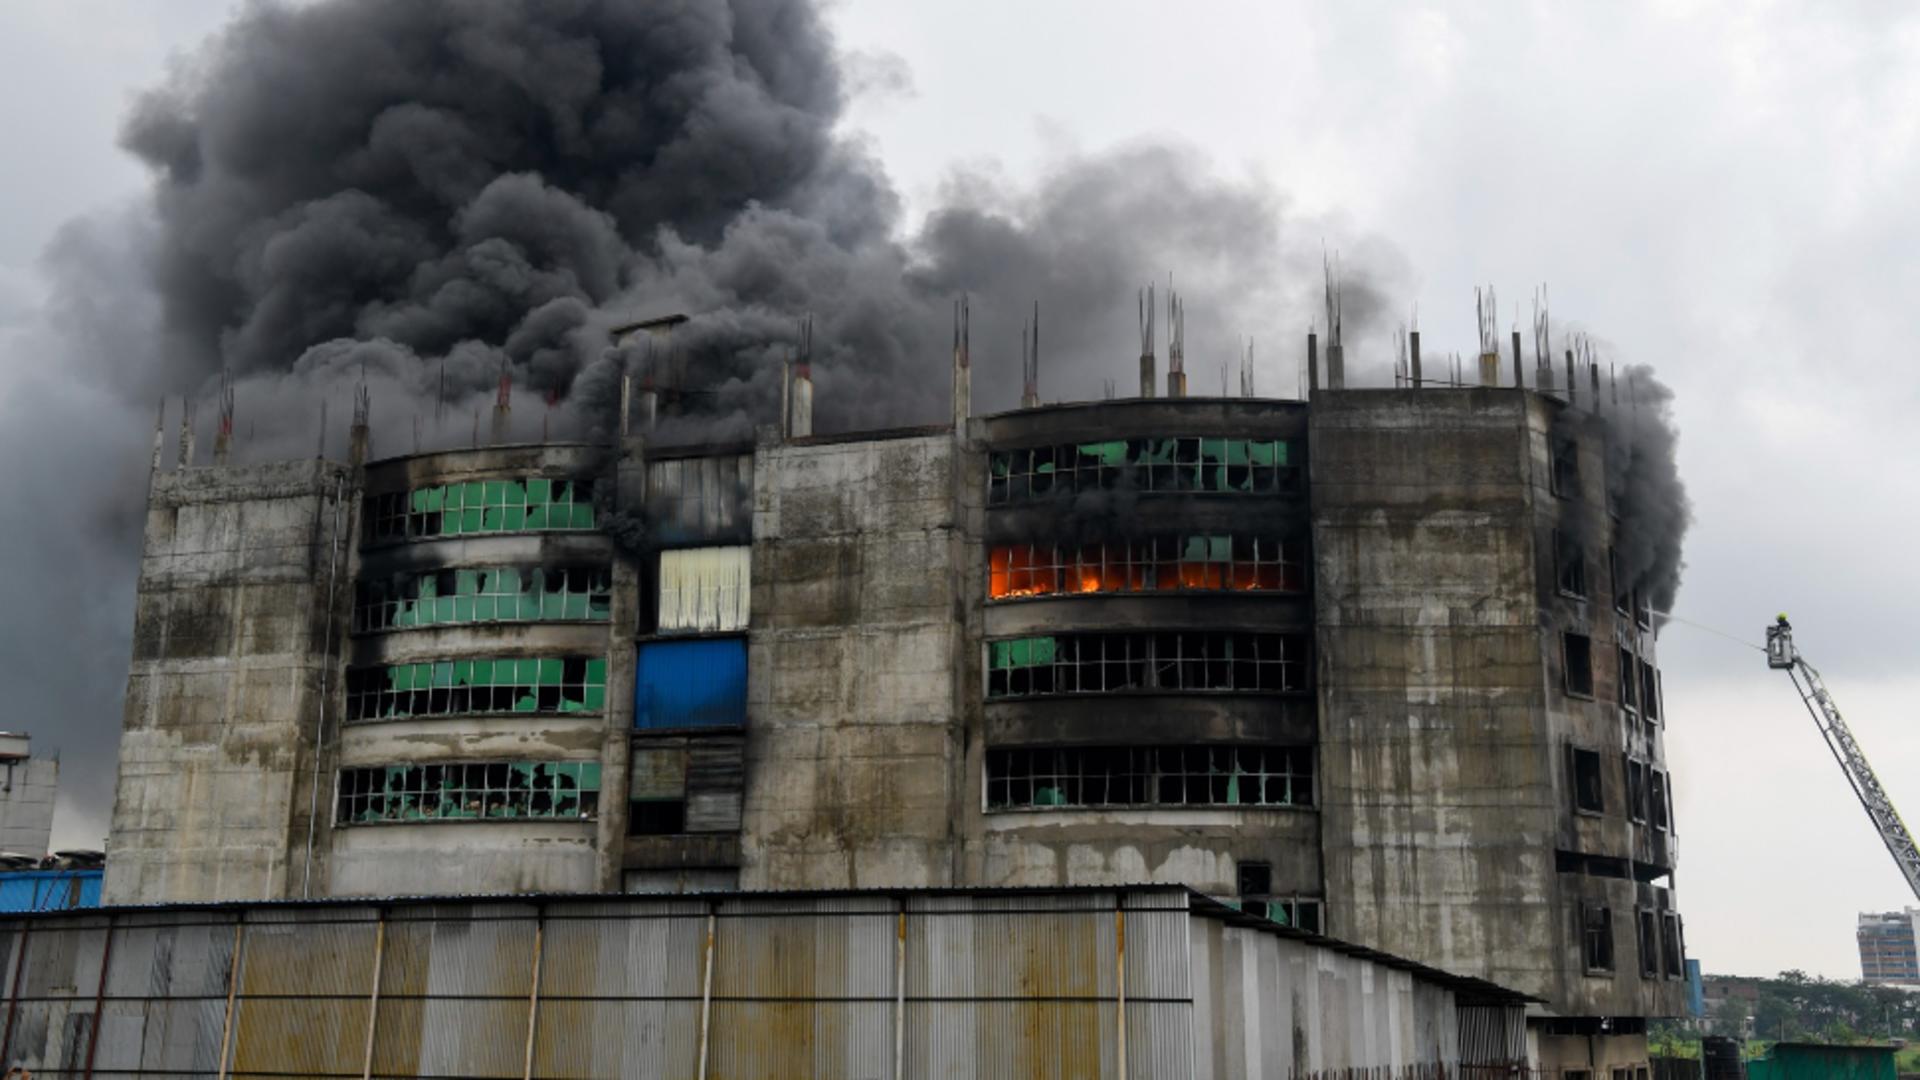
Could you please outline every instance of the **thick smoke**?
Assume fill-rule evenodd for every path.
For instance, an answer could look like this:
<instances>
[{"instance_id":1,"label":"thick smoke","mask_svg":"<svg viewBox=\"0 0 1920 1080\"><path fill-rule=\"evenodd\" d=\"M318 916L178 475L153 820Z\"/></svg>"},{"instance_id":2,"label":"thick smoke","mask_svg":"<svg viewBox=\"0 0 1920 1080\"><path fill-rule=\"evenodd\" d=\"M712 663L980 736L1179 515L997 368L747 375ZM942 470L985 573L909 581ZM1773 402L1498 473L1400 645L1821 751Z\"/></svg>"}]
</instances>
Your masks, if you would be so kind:
<instances>
[{"instance_id":1,"label":"thick smoke","mask_svg":"<svg viewBox=\"0 0 1920 1080\"><path fill-rule=\"evenodd\" d=\"M1190 148L1150 141L1054 160L1030 186L957 172L925 219L907 222L886 173L858 142L836 133L848 93L835 45L812 0L323 0L299 4L259 0L130 112L122 143L152 170L152 196L135 209L69 225L48 253L49 300L21 329L0 325L0 347L34 362L0 426L10 461L62 463L16 484L0 520L38 570L11 575L13 609L57 616L58 635L31 619L10 622L8 653L23 671L73 671L76 655L95 666L82 677L37 680L23 706L69 753L64 800L84 813L70 840L95 842L109 805L139 542L147 432L160 395L194 396L205 460L219 372L234 373L239 461L342 452L348 397L363 380L371 391L376 455L484 439L495 385L504 369L515 385L512 438L604 435L622 371L693 391L657 437L742 440L776 412L779 367L804 317L814 320L817 431L929 422L946 417L952 299L972 295L975 410L1009 409L1019 397L1017 334L1039 300L1044 400L1133 393L1138 351L1134 291L1169 278L1187 301L1187 365L1193 394L1232 384L1244 334L1256 338L1260 394L1296 391L1303 330L1318 314L1322 252L1342 250L1348 355L1384 350L1383 311L1404 309L1405 266L1389 246L1338 221L1301 217L1262 180L1223 177ZM608 345L614 325L684 311L671 355Z\"/></svg>"},{"instance_id":2,"label":"thick smoke","mask_svg":"<svg viewBox=\"0 0 1920 1080\"><path fill-rule=\"evenodd\" d=\"M1656 612L1672 611L1684 568L1682 544L1691 522L1691 505L1677 468L1678 431L1672 415L1673 392L1655 377L1651 366L1636 364L1622 370L1620 402L1606 411L1609 429L1606 475L1609 498L1619 517L1614 544L1620 570L1630 587L1641 588Z\"/></svg>"}]
</instances>

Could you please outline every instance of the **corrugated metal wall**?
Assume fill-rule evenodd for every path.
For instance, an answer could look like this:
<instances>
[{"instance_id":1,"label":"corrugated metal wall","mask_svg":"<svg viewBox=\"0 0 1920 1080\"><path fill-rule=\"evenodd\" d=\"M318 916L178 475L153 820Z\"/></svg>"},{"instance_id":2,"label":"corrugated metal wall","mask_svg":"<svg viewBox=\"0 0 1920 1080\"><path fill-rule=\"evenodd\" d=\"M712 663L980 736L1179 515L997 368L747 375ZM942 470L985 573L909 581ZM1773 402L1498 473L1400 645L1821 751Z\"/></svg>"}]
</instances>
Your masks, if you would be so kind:
<instances>
[{"instance_id":1,"label":"corrugated metal wall","mask_svg":"<svg viewBox=\"0 0 1920 1080\"><path fill-rule=\"evenodd\" d=\"M649 526L655 536L666 543L695 543L705 540L745 538L751 531L753 465L751 454L651 461L647 466L647 506Z\"/></svg>"},{"instance_id":2,"label":"corrugated metal wall","mask_svg":"<svg viewBox=\"0 0 1920 1080\"><path fill-rule=\"evenodd\" d=\"M751 549L747 545L666 550L659 553L656 625L660 634L745 631L748 627L751 583Z\"/></svg>"},{"instance_id":3,"label":"corrugated metal wall","mask_svg":"<svg viewBox=\"0 0 1920 1080\"><path fill-rule=\"evenodd\" d=\"M645 729L666 729L692 727L740 726L745 723L747 680L747 643L745 637L647 642L638 647L635 690L635 727Z\"/></svg>"},{"instance_id":4,"label":"corrugated metal wall","mask_svg":"<svg viewBox=\"0 0 1920 1080\"><path fill-rule=\"evenodd\" d=\"M100 906L103 871L98 869L78 870L44 870L0 872L0 913L50 911L96 907Z\"/></svg>"},{"instance_id":5,"label":"corrugated metal wall","mask_svg":"<svg viewBox=\"0 0 1920 1080\"><path fill-rule=\"evenodd\" d=\"M4 1059L41 1077L156 1075L179 1077L620 1077L764 1080L1099 1078L1298 1077L1317 1070L1371 1066L1381 1080L1455 1062L1445 1034L1457 1024L1450 991L1372 962L1190 912L1183 889L1127 892L606 897L103 911L0 920L0 955L6 956Z\"/></svg>"}]
</instances>

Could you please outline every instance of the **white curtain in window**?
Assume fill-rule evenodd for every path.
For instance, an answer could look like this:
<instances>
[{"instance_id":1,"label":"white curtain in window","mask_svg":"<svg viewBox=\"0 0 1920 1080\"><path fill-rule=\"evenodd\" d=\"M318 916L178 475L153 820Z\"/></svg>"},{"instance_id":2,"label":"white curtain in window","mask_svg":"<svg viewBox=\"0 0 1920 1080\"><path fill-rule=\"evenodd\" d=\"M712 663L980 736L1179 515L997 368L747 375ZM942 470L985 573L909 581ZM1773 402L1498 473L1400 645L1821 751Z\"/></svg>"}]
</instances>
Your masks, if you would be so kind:
<instances>
[{"instance_id":1,"label":"white curtain in window","mask_svg":"<svg viewBox=\"0 0 1920 1080\"><path fill-rule=\"evenodd\" d=\"M742 630L748 627L750 584L750 548L744 545L663 551L660 556L657 625L659 633L719 632Z\"/></svg>"}]
</instances>

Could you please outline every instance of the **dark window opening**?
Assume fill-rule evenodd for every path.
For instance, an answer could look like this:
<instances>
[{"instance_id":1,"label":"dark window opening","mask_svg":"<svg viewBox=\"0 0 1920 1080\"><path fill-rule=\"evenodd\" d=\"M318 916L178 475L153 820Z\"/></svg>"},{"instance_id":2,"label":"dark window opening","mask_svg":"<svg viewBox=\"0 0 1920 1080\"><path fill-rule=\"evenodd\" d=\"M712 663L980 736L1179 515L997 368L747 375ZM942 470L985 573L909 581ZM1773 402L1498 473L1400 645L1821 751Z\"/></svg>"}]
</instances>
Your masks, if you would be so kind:
<instances>
[{"instance_id":1,"label":"dark window opening","mask_svg":"<svg viewBox=\"0 0 1920 1080\"><path fill-rule=\"evenodd\" d=\"M1563 594L1584 599L1588 594L1588 589L1584 550L1570 535L1556 530L1554 534L1555 555L1557 574L1557 589Z\"/></svg>"},{"instance_id":2,"label":"dark window opening","mask_svg":"<svg viewBox=\"0 0 1920 1080\"><path fill-rule=\"evenodd\" d=\"M1669 829L1671 820L1668 788L1666 775L1660 771L1649 769L1649 784L1652 824L1657 828L1664 830Z\"/></svg>"},{"instance_id":3,"label":"dark window opening","mask_svg":"<svg viewBox=\"0 0 1920 1080\"><path fill-rule=\"evenodd\" d=\"M535 478L509 478L455 483L367 497L364 508L364 541L379 543L454 535L594 529L595 523L591 482Z\"/></svg>"},{"instance_id":4,"label":"dark window opening","mask_svg":"<svg viewBox=\"0 0 1920 1080\"><path fill-rule=\"evenodd\" d=\"M1639 703L1637 670L1635 658L1631 652L1621 647L1618 651L1618 676L1620 703L1629 710L1637 710Z\"/></svg>"},{"instance_id":5,"label":"dark window opening","mask_svg":"<svg viewBox=\"0 0 1920 1080\"><path fill-rule=\"evenodd\" d=\"M1270 863L1242 861L1237 865L1237 892L1244 898L1251 897L1264 898L1272 894L1272 869Z\"/></svg>"},{"instance_id":6,"label":"dark window opening","mask_svg":"<svg viewBox=\"0 0 1920 1080\"><path fill-rule=\"evenodd\" d=\"M1634 611L1637 624L1643 629L1652 629L1652 611L1649 600L1644 589L1636 588L1633 592Z\"/></svg>"},{"instance_id":7,"label":"dark window opening","mask_svg":"<svg viewBox=\"0 0 1920 1080\"><path fill-rule=\"evenodd\" d=\"M449 568L363 579L357 586L352 628L357 633L382 630L474 623L557 621L606 621L611 607L611 569L604 567L524 567Z\"/></svg>"},{"instance_id":8,"label":"dark window opening","mask_svg":"<svg viewBox=\"0 0 1920 1080\"><path fill-rule=\"evenodd\" d=\"M1307 637L1296 634L1187 631L1061 634L989 642L987 697L1000 698L1063 694L1178 690L1280 693L1307 689Z\"/></svg>"},{"instance_id":9,"label":"dark window opening","mask_svg":"<svg viewBox=\"0 0 1920 1080\"><path fill-rule=\"evenodd\" d=\"M572 657L440 660L348 670L346 692L347 720L354 721L496 713L547 714L600 711L605 705L607 662L604 658Z\"/></svg>"},{"instance_id":10,"label":"dark window opening","mask_svg":"<svg viewBox=\"0 0 1920 1080\"><path fill-rule=\"evenodd\" d=\"M1576 497L1579 493L1579 476L1577 444L1573 440L1555 439L1551 447L1552 469L1552 492L1561 497Z\"/></svg>"},{"instance_id":11,"label":"dark window opening","mask_svg":"<svg viewBox=\"0 0 1920 1080\"><path fill-rule=\"evenodd\" d=\"M1684 976L1684 950L1681 936L1682 932L1681 920L1677 913L1667 912L1662 914L1663 931L1662 938L1662 952L1664 964L1664 974L1669 978L1679 978Z\"/></svg>"},{"instance_id":12,"label":"dark window opening","mask_svg":"<svg viewBox=\"0 0 1920 1080\"><path fill-rule=\"evenodd\" d=\"M1647 818L1646 775L1648 770L1643 763L1626 757L1625 761L1628 817L1635 822L1645 822Z\"/></svg>"},{"instance_id":13,"label":"dark window opening","mask_svg":"<svg viewBox=\"0 0 1920 1080\"><path fill-rule=\"evenodd\" d=\"M1591 639L1586 635L1568 632L1563 634L1563 655L1565 667L1565 689L1568 694L1586 697L1593 697L1593 680Z\"/></svg>"},{"instance_id":14,"label":"dark window opening","mask_svg":"<svg viewBox=\"0 0 1920 1080\"><path fill-rule=\"evenodd\" d=\"M1657 673L1653 666L1643 660L1639 665L1639 672L1641 688L1641 706L1645 716L1650 720L1658 720L1660 716L1659 699L1659 686Z\"/></svg>"},{"instance_id":15,"label":"dark window opening","mask_svg":"<svg viewBox=\"0 0 1920 1080\"><path fill-rule=\"evenodd\" d=\"M665 800L657 799L630 801L627 832L630 836L679 834L686 832L686 802L682 799Z\"/></svg>"},{"instance_id":16,"label":"dark window opening","mask_svg":"<svg viewBox=\"0 0 1920 1080\"><path fill-rule=\"evenodd\" d=\"M1612 921L1610 908L1604 905L1583 902L1580 906L1582 954L1585 970L1590 973L1610 973L1614 966Z\"/></svg>"},{"instance_id":17,"label":"dark window opening","mask_svg":"<svg viewBox=\"0 0 1920 1080\"><path fill-rule=\"evenodd\" d=\"M1574 807L1576 811L1590 813L1604 813L1604 804L1600 754L1593 750L1569 747L1570 772L1572 781Z\"/></svg>"},{"instance_id":18,"label":"dark window opening","mask_svg":"<svg viewBox=\"0 0 1920 1080\"><path fill-rule=\"evenodd\" d=\"M1637 914L1637 934L1641 976L1648 978L1658 977L1660 973L1660 959L1657 949L1658 936L1655 912L1650 909L1638 909Z\"/></svg>"},{"instance_id":19,"label":"dark window opening","mask_svg":"<svg viewBox=\"0 0 1920 1080\"><path fill-rule=\"evenodd\" d=\"M1623 579L1616 550L1609 548L1609 575L1610 585L1613 591L1615 610L1622 615L1631 614L1631 588Z\"/></svg>"},{"instance_id":20,"label":"dark window opening","mask_svg":"<svg viewBox=\"0 0 1920 1080\"><path fill-rule=\"evenodd\" d=\"M600 765L596 762L513 762L375 766L340 770L335 823L342 826L392 822L423 822L436 820L538 818L590 819L596 816L600 789Z\"/></svg>"},{"instance_id":21,"label":"dark window opening","mask_svg":"<svg viewBox=\"0 0 1920 1080\"><path fill-rule=\"evenodd\" d=\"M1313 747L1188 746L1184 747L1089 747L989 750L985 761L988 810L1123 806L1309 806L1314 803Z\"/></svg>"}]
</instances>

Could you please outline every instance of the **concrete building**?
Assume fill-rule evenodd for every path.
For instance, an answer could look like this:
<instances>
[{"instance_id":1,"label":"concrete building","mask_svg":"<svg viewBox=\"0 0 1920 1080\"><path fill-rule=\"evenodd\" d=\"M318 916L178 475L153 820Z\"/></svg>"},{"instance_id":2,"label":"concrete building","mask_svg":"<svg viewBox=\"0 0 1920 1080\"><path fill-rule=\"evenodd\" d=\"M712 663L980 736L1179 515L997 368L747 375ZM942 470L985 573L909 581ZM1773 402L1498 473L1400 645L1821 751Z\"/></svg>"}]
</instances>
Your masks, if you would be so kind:
<instances>
[{"instance_id":1,"label":"concrete building","mask_svg":"<svg viewBox=\"0 0 1920 1080\"><path fill-rule=\"evenodd\" d=\"M1310 401L1170 397L1045 406L973 418L964 347L956 352L953 424L850 435L811 435L811 382L796 368L782 422L749 445L655 446L639 421L606 445L496 446L363 463L155 469L106 894L109 903L444 893L1185 885L1266 917L1529 994L1538 1061L1560 1069L1645 1064L1644 1018L1684 1013L1684 964L1660 684L1647 605L1615 587L1604 467L1608 424L1550 394L1504 387L1316 391ZM661 405L649 386L631 411L652 418Z\"/></svg>"},{"instance_id":2,"label":"concrete building","mask_svg":"<svg viewBox=\"0 0 1920 1080\"><path fill-rule=\"evenodd\" d=\"M1856 934L1861 963L1863 981L1880 985L1920 986L1920 954L1916 950L1917 931L1920 927L1920 908L1909 908L1903 911L1859 914Z\"/></svg>"},{"instance_id":3,"label":"concrete building","mask_svg":"<svg viewBox=\"0 0 1920 1080\"><path fill-rule=\"evenodd\" d=\"M58 757L32 755L30 736L0 731L0 856L22 856L40 860L49 854L52 823L59 776Z\"/></svg>"}]
</instances>

